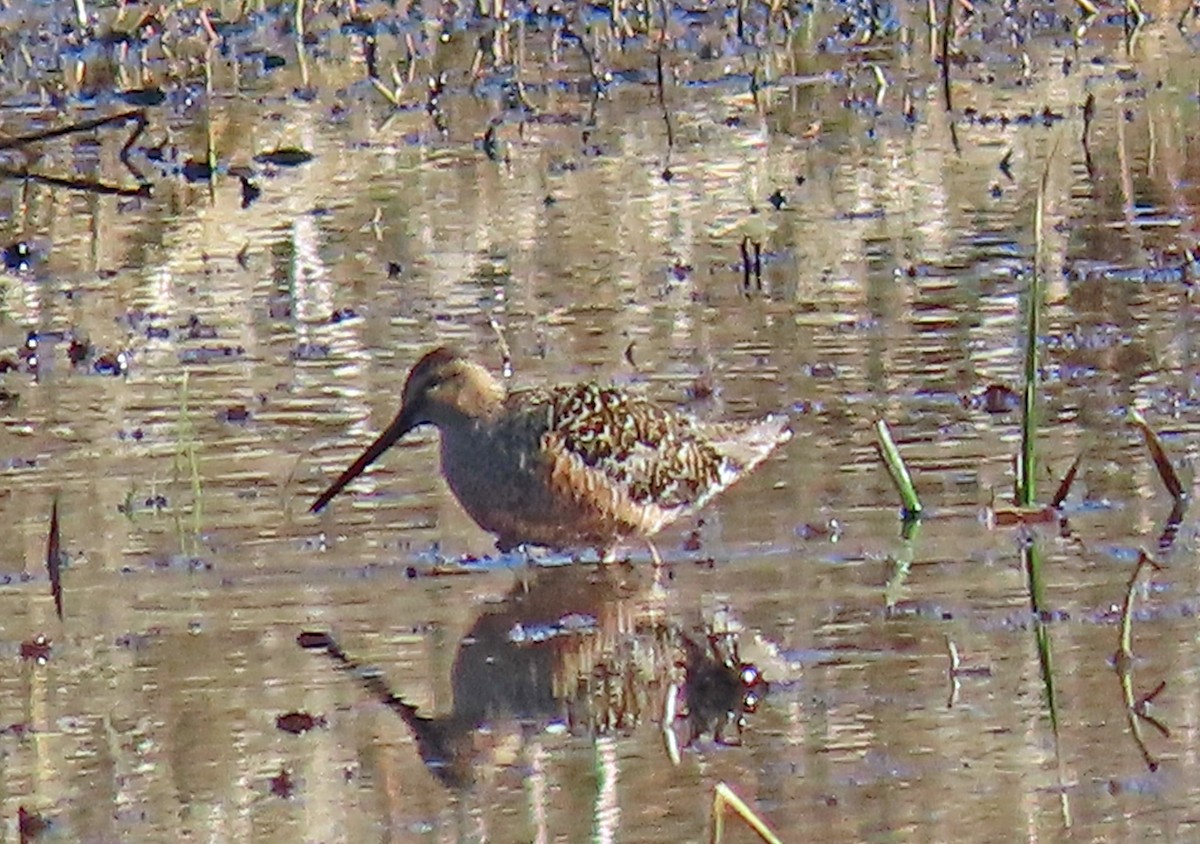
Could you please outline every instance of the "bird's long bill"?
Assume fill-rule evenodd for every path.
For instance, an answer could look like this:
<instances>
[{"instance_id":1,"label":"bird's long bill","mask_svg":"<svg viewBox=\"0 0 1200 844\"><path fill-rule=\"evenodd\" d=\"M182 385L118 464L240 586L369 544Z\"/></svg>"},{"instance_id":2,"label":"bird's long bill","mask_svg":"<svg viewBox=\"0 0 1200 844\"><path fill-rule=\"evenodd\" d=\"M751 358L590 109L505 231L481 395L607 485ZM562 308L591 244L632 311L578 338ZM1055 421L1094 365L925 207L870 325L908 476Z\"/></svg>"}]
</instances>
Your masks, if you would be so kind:
<instances>
[{"instance_id":1,"label":"bird's long bill","mask_svg":"<svg viewBox=\"0 0 1200 844\"><path fill-rule=\"evenodd\" d=\"M373 443L324 491L310 507L310 512L318 512L351 481L393 444L415 427L414 415L408 407L402 407L396 417Z\"/></svg>"}]
</instances>

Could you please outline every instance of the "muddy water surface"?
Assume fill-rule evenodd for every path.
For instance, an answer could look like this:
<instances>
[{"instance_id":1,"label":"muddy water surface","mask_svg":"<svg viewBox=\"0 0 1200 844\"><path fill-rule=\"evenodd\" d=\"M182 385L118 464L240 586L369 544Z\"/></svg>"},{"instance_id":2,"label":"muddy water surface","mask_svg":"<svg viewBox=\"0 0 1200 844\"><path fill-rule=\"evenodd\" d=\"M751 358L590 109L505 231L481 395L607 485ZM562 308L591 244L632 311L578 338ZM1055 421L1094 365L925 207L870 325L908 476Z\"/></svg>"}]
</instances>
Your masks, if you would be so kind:
<instances>
[{"instance_id":1,"label":"muddy water surface","mask_svg":"<svg viewBox=\"0 0 1200 844\"><path fill-rule=\"evenodd\" d=\"M1197 376L1189 254L1196 243L1196 23L1165 4L1134 34L1114 15L1084 22L1073 3L1007 16L999 6L955 7L949 114L925 6L795 6L788 21L712 6L629 9L512 7L502 23L454 7L318 9L298 43L289 13L217 5L206 29L193 10L134 29L142 12L101 9L96 32L79 38L73 4L44 4L0 17L4 59L0 136L14 137L151 103L125 168L118 154L129 130L115 125L0 152L4 168L75 182L0 181L0 518L0 805L5 839L291 841L703 841L714 784L725 780L788 841L1144 841L1194 838L1198 738L1196 520L1185 512L1174 537L1160 539L1172 504L1125 412L1139 406L1182 466L1196 452ZM752 476L658 543L669 565L657 578L642 547L627 566L540 565L498 556L440 480L432 432L400 445L317 518L310 501L393 416L406 370L429 346L452 341L499 371L502 334L511 350L514 385L598 377L711 420L787 411L796 437ZM1064 527L989 528L986 511L1011 501L1025 313L1043 171L1046 284L1039 341L1041 498L1083 451ZM875 420L889 420L930 512L917 533L902 539L897 499L873 446ZM1171 563L1134 590L1132 701L1166 686L1136 718L1113 668L1121 604L1141 546ZM1053 700L1040 664L1021 549L1033 542L1045 559ZM58 497L65 554L63 621L56 617L44 560L52 499ZM755 664L770 692L732 684L738 660ZM333 646L300 648L302 630L331 634ZM306 163L260 157L290 147L313 154ZM757 699L741 730L727 709ZM665 732L664 700L688 704ZM728 840L755 840L734 822ZM951 675L948 641L963 660Z\"/></svg>"}]
</instances>

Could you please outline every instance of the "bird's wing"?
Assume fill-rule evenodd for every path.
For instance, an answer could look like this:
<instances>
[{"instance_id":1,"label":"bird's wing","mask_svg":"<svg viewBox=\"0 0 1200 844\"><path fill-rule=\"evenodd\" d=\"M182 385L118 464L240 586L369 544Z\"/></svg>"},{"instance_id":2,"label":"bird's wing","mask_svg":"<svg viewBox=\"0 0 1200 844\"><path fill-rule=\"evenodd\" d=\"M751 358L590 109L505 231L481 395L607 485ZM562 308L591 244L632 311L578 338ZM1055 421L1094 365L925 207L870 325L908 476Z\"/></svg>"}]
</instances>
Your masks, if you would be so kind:
<instances>
[{"instance_id":1,"label":"bird's wing","mask_svg":"<svg viewBox=\"0 0 1200 844\"><path fill-rule=\"evenodd\" d=\"M690 418L614 388L588 384L560 387L547 392L547 446L578 465L580 480L594 486L607 486L636 505L651 505L666 512L698 507L731 481L730 473L737 470L730 460L717 449Z\"/></svg>"}]
</instances>

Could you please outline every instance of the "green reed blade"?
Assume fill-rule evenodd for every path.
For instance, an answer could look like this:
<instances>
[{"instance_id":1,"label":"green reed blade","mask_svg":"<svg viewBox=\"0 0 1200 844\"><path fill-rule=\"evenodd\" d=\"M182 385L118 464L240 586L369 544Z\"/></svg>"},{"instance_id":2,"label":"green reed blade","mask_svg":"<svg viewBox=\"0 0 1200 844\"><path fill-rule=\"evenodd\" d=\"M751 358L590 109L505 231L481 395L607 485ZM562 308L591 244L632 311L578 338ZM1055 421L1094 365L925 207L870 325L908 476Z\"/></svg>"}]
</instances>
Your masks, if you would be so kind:
<instances>
[{"instance_id":1,"label":"green reed blade","mask_svg":"<svg viewBox=\"0 0 1200 844\"><path fill-rule=\"evenodd\" d=\"M906 520L918 517L923 511L909 472L893 440L886 422L881 419L876 422L877 445L888 472L900 496Z\"/></svg>"}]
</instances>

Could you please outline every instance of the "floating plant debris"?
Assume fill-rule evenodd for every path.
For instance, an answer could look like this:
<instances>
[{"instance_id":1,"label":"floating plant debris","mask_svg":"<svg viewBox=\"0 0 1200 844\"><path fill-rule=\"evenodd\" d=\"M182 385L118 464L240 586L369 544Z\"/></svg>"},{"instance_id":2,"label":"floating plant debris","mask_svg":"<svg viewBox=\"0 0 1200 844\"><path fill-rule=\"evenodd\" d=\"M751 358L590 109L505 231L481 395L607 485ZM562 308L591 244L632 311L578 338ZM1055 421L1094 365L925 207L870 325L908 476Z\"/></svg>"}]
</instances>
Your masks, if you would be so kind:
<instances>
[{"instance_id":1,"label":"floating plant debris","mask_svg":"<svg viewBox=\"0 0 1200 844\"><path fill-rule=\"evenodd\" d=\"M282 799L288 799L294 794L295 784L293 778L285 768L281 768L279 772L270 779L269 783L269 787L271 794Z\"/></svg>"},{"instance_id":2,"label":"floating plant debris","mask_svg":"<svg viewBox=\"0 0 1200 844\"><path fill-rule=\"evenodd\" d=\"M326 648L333 644L334 641L328 633L323 631L302 631L297 637L297 644L302 648L309 649L322 648Z\"/></svg>"},{"instance_id":3,"label":"floating plant debris","mask_svg":"<svg viewBox=\"0 0 1200 844\"><path fill-rule=\"evenodd\" d=\"M124 351L115 353L109 352L98 356L93 364L93 369L97 374L117 377L127 374L129 367L129 355Z\"/></svg>"},{"instance_id":4,"label":"floating plant debris","mask_svg":"<svg viewBox=\"0 0 1200 844\"><path fill-rule=\"evenodd\" d=\"M1060 516L1058 509L1052 505L1042 506L1006 508L990 508L987 512L987 522L989 528L1031 525L1053 524L1059 520Z\"/></svg>"},{"instance_id":5,"label":"floating plant debris","mask_svg":"<svg viewBox=\"0 0 1200 844\"><path fill-rule=\"evenodd\" d=\"M1129 421L1141 432L1154 464L1166 488L1177 501L1186 496L1186 491L1159 437L1140 412L1136 408L1130 407L1128 414Z\"/></svg>"},{"instance_id":6,"label":"floating plant debris","mask_svg":"<svg viewBox=\"0 0 1200 844\"><path fill-rule=\"evenodd\" d=\"M155 87L130 89L118 93L118 97L131 106L152 107L162 104L166 99L166 94L161 88Z\"/></svg>"},{"instance_id":7,"label":"floating plant debris","mask_svg":"<svg viewBox=\"0 0 1200 844\"><path fill-rule=\"evenodd\" d=\"M241 207L244 209L249 208L261 195L261 188L253 181L245 176L239 176L241 188Z\"/></svg>"},{"instance_id":8,"label":"floating plant debris","mask_svg":"<svg viewBox=\"0 0 1200 844\"><path fill-rule=\"evenodd\" d=\"M241 346L221 346L217 347L203 347L181 351L178 356L181 363L188 364L206 364L226 360L235 360L245 355L245 349Z\"/></svg>"},{"instance_id":9,"label":"floating plant debris","mask_svg":"<svg viewBox=\"0 0 1200 844\"><path fill-rule=\"evenodd\" d=\"M314 716L306 712L293 711L277 716L276 721L276 727L281 731L296 735L300 735L318 727L327 727L325 716Z\"/></svg>"},{"instance_id":10,"label":"floating plant debris","mask_svg":"<svg viewBox=\"0 0 1200 844\"><path fill-rule=\"evenodd\" d=\"M1020 409L1022 400L1021 394L1012 388L1002 384L991 384L984 388L981 392L964 396L962 402L964 407L982 410L987 413L999 415L1014 412Z\"/></svg>"},{"instance_id":11,"label":"floating plant debris","mask_svg":"<svg viewBox=\"0 0 1200 844\"><path fill-rule=\"evenodd\" d=\"M51 656L52 648L50 640L41 633L31 639L23 641L20 646L20 656L22 660L35 662L39 664L45 664Z\"/></svg>"},{"instance_id":12,"label":"floating plant debris","mask_svg":"<svg viewBox=\"0 0 1200 844\"><path fill-rule=\"evenodd\" d=\"M18 807L18 833L21 844L31 841L43 835L51 827L51 821L41 814L28 810L23 805Z\"/></svg>"},{"instance_id":13,"label":"floating plant debris","mask_svg":"<svg viewBox=\"0 0 1200 844\"><path fill-rule=\"evenodd\" d=\"M8 270L15 272L24 272L31 268L34 255L33 249L29 243L24 241L18 241L5 247L0 255L0 259Z\"/></svg>"},{"instance_id":14,"label":"floating plant debris","mask_svg":"<svg viewBox=\"0 0 1200 844\"><path fill-rule=\"evenodd\" d=\"M254 158L255 162L281 167L294 167L311 161L314 157L312 153L296 147L284 147L258 154Z\"/></svg>"},{"instance_id":15,"label":"floating plant debris","mask_svg":"<svg viewBox=\"0 0 1200 844\"><path fill-rule=\"evenodd\" d=\"M68 348L68 358L74 366L78 366L86 361L92 351L91 345L86 339L72 338Z\"/></svg>"},{"instance_id":16,"label":"floating plant debris","mask_svg":"<svg viewBox=\"0 0 1200 844\"><path fill-rule=\"evenodd\" d=\"M63 596L61 578L62 553L58 509L58 496L54 495L52 502L46 557L46 562L56 614L59 620L63 621Z\"/></svg>"},{"instance_id":17,"label":"floating plant debris","mask_svg":"<svg viewBox=\"0 0 1200 844\"><path fill-rule=\"evenodd\" d=\"M290 358L295 361L319 361L327 359L330 355L332 350L330 344L311 343L302 343L295 348L290 353Z\"/></svg>"},{"instance_id":18,"label":"floating plant debris","mask_svg":"<svg viewBox=\"0 0 1200 844\"><path fill-rule=\"evenodd\" d=\"M217 412L216 417L219 422L234 424L242 424L248 422L251 417L251 411L243 404L232 405Z\"/></svg>"},{"instance_id":19,"label":"floating plant debris","mask_svg":"<svg viewBox=\"0 0 1200 844\"><path fill-rule=\"evenodd\" d=\"M213 170L209 162L188 158L179 170L179 174L188 182L193 182L211 181L213 174Z\"/></svg>"}]
</instances>

